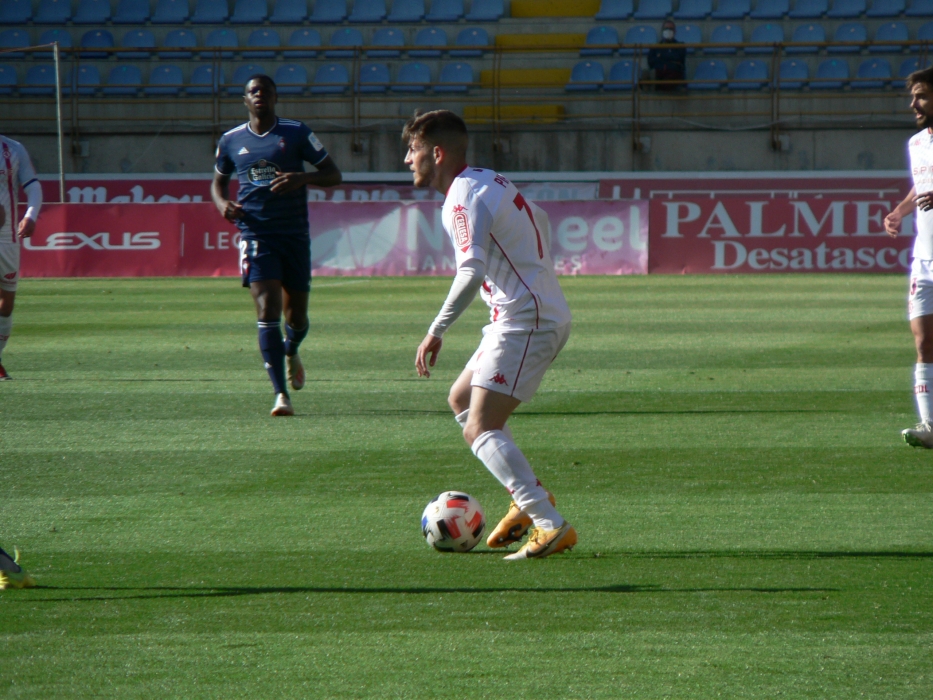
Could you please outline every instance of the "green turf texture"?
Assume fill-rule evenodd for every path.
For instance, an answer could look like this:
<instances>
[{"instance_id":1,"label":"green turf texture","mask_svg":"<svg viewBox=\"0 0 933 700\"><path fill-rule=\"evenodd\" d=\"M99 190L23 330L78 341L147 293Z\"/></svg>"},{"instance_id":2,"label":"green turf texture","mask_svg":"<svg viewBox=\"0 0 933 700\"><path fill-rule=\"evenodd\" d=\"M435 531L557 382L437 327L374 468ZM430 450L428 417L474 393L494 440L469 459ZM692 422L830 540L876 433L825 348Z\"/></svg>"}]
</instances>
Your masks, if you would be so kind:
<instances>
[{"instance_id":1,"label":"green turf texture","mask_svg":"<svg viewBox=\"0 0 933 700\"><path fill-rule=\"evenodd\" d=\"M486 312L478 301L450 332L430 380L415 377L413 353L445 295L450 279L317 279L312 294L312 331L302 349L310 381L294 398L296 418L270 419L273 396L258 354L252 302L234 279L24 281L18 294L14 331L3 360L15 381L0 384L0 544L20 547L39 588L0 592L0 697L7 698L747 698L933 698L933 452L906 447L898 431L913 425L912 342L904 314L906 283L902 276L823 276L563 278L574 317L574 333L534 399L510 420L517 441L581 538L573 552L538 561L507 562L483 544L470 554L437 554L421 538L419 517L428 500L442 490L465 489L483 503L491 526L505 512L509 497L466 447L445 401L447 391L477 343Z\"/></svg>"}]
</instances>

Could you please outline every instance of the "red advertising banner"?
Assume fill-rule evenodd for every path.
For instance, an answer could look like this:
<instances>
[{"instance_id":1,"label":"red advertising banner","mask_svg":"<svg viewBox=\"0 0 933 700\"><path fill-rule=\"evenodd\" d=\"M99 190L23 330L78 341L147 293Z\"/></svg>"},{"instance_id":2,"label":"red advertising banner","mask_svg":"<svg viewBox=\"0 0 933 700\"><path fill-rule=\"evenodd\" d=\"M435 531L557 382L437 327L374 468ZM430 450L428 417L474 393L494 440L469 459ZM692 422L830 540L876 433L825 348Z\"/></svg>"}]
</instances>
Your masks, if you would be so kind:
<instances>
[{"instance_id":1,"label":"red advertising banner","mask_svg":"<svg viewBox=\"0 0 933 700\"><path fill-rule=\"evenodd\" d=\"M238 274L238 230L218 214L213 204L49 204L44 208L33 237L23 241L22 270L23 277L118 276L210 276ZM441 202L426 202L375 202L341 203L323 202L308 204L312 226L312 267L316 275L453 275L455 252L441 224ZM605 201L541 202L551 221L551 251L558 274L645 274L648 262L648 210L646 202Z\"/></svg>"}]
</instances>

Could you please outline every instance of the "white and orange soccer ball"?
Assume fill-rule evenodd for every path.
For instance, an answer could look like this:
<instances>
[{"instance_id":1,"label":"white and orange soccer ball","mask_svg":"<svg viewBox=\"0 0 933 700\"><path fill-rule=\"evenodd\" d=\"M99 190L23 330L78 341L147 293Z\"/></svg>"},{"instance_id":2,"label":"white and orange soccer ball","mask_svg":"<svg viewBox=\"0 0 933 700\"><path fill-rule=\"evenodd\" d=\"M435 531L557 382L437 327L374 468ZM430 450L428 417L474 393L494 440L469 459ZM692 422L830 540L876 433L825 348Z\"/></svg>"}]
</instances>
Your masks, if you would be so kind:
<instances>
[{"instance_id":1,"label":"white and orange soccer ball","mask_svg":"<svg viewBox=\"0 0 933 700\"><path fill-rule=\"evenodd\" d=\"M422 532L427 542L438 551L465 552L474 548L480 541L485 528L485 516L482 508L477 500L465 493L457 491L446 491L433 498L426 507L422 516Z\"/></svg>"}]
</instances>

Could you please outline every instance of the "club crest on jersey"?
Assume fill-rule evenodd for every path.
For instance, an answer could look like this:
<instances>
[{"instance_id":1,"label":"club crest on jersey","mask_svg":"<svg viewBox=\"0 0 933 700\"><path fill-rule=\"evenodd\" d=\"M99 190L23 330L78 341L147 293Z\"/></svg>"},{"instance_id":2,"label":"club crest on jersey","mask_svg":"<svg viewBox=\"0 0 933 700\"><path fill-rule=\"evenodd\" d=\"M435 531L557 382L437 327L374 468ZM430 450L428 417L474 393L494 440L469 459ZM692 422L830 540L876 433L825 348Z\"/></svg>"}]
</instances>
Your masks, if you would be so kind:
<instances>
[{"instance_id":1,"label":"club crest on jersey","mask_svg":"<svg viewBox=\"0 0 933 700\"><path fill-rule=\"evenodd\" d=\"M458 206L454 210L453 222L455 245L465 252L472 242L468 217L464 212L462 207Z\"/></svg>"},{"instance_id":2,"label":"club crest on jersey","mask_svg":"<svg viewBox=\"0 0 933 700\"><path fill-rule=\"evenodd\" d=\"M262 158L248 169L248 178L251 183L257 186L269 186L271 183L281 172L276 164Z\"/></svg>"},{"instance_id":3,"label":"club crest on jersey","mask_svg":"<svg viewBox=\"0 0 933 700\"><path fill-rule=\"evenodd\" d=\"M280 138L278 142L278 148L282 151L284 151L286 147L286 143L284 139L285 138Z\"/></svg>"}]
</instances>

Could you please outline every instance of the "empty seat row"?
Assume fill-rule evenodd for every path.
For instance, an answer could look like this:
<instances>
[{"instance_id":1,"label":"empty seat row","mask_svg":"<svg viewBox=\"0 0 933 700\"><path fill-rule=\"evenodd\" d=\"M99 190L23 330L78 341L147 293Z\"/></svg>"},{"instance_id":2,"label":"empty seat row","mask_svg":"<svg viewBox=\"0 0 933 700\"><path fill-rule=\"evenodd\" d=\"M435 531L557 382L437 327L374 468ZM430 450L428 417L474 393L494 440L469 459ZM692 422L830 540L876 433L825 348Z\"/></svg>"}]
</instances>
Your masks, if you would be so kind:
<instances>
[{"instance_id":1,"label":"empty seat row","mask_svg":"<svg viewBox=\"0 0 933 700\"><path fill-rule=\"evenodd\" d=\"M671 16L676 19L728 19L735 20L747 17L754 19L779 19L785 17L804 19L815 19L823 17L846 19L864 16L880 18L933 16L933 0L795 0L792 8L790 0L758 0L752 8L752 0L718 0L714 9L712 0L680 0L675 11L673 0L639 0L637 10L633 0L602 0L600 10L595 16L596 20L661 19Z\"/></svg>"},{"instance_id":2,"label":"empty seat row","mask_svg":"<svg viewBox=\"0 0 933 700\"><path fill-rule=\"evenodd\" d=\"M469 11L465 10L464 0L432 0L429 8L424 0L392 0L390 8L385 0L354 0L351 9L347 0L314 0L312 9L310 0L276 0L271 14L266 0L220 0L194 0L194 12L190 11L189 0L156 0L154 13L150 9L150 0L118 0L113 12L110 0L79 0L73 13L71 0L40 0L34 12L31 0L0 0L0 25L33 23L46 24L63 24L69 21L79 24L103 24L109 21L126 24L142 24L148 21L167 24L181 24L189 20L193 23L220 24L227 22L246 24L258 24L267 20L274 23L300 23L308 20L320 23L359 22L417 22L422 21L450 22L464 18L468 21L496 21L504 15L504 0L473 0Z\"/></svg>"},{"instance_id":3,"label":"empty seat row","mask_svg":"<svg viewBox=\"0 0 933 700\"><path fill-rule=\"evenodd\" d=\"M858 21L838 24L830 42L841 46L827 46L827 52L858 52L863 44L872 52L899 52L911 41L907 24L900 22L888 22L878 26L870 43L867 27ZM656 29L649 25L636 25L627 30L621 41L617 30L611 26L597 26L588 32L584 48L580 52L581 56L611 55L616 52L622 55L630 55L633 51L631 46L656 44L659 40ZM723 46L705 46L704 53L736 53L739 45L746 42L742 24L727 23L714 27L705 43L699 25L679 24L675 31L675 38L685 44L719 44ZM785 50L790 53L818 52L821 45L829 41L824 27L819 24L810 23L796 26L789 41L799 46L788 46ZM783 24L765 23L754 26L747 43L772 45L785 43L786 39ZM933 41L933 22L927 22L918 29L915 39L918 43ZM746 53L772 53L773 46L743 47Z\"/></svg>"},{"instance_id":4,"label":"empty seat row","mask_svg":"<svg viewBox=\"0 0 933 700\"><path fill-rule=\"evenodd\" d=\"M100 66L93 64L83 64L63 77L63 93L69 97L73 92L79 95L201 95L217 93L240 95L249 76L266 72L262 65L249 63L236 68L229 83L224 80L223 70L211 65L196 65L189 81L184 80L182 67L170 64L161 64L152 68L147 84L143 82L143 71L140 66L125 64L110 68L106 83L102 83ZM390 76L390 68L384 63L363 64L360 68L358 78L351 86L360 93L408 92L421 93L431 90L438 93L466 92L474 83L474 71L468 63L460 62L445 64L433 81L430 67L420 61L400 65L394 81ZM331 63L318 66L311 82L306 66L295 64L283 64L273 74L280 94L302 94L307 90L313 94L342 94L351 87L350 69L343 64ZM30 96L52 96L55 89L54 65L38 65L28 68L23 84L19 85L15 66L0 64L0 94L11 94L18 85L18 94Z\"/></svg>"},{"instance_id":5,"label":"empty seat row","mask_svg":"<svg viewBox=\"0 0 933 700\"><path fill-rule=\"evenodd\" d=\"M320 33L313 28L295 29L284 45L277 30L269 28L257 29L250 33L242 54L245 58L261 58L271 56L278 50L285 48L285 57L315 57L319 48L327 58L351 57L365 46L370 47L361 53L369 57L399 57L404 50L412 57L440 56L445 51L454 57L481 56L490 42L488 34L483 28L465 28L458 33L452 47L448 49L448 36L444 30L432 27L421 29L409 46L402 31L395 28L378 28L368 43L364 43L363 35L358 29L346 27L333 32L328 47L323 47ZM95 52L80 51L81 58L105 57L114 52L117 58L141 59L150 57L157 47L156 37L150 29L133 29L124 33L119 48L133 51L99 51L117 48L112 34L108 30L98 29L83 33L79 45L81 49L99 49ZM177 50L170 52L159 52L160 57L191 57L192 52L183 50L197 48L208 49L200 54L206 58L218 52L227 59L240 47L237 31L230 29L215 29L208 34L203 43L199 43L194 33L186 29L176 29L166 34L158 48ZM9 29L0 32L0 50L14 50L6 58L22 58L27 54L17 50L33 46L27 29ZM57 42L61 48L73 48L73 38L67 29L50 29L41 34L37 46ZM41 57L47 57L48 52L38 52Z\"/></svg>"}]
</instances>

